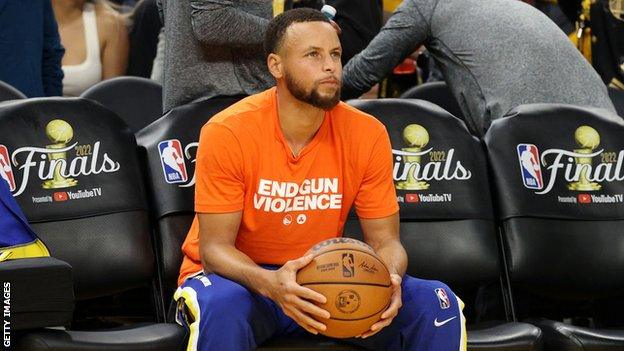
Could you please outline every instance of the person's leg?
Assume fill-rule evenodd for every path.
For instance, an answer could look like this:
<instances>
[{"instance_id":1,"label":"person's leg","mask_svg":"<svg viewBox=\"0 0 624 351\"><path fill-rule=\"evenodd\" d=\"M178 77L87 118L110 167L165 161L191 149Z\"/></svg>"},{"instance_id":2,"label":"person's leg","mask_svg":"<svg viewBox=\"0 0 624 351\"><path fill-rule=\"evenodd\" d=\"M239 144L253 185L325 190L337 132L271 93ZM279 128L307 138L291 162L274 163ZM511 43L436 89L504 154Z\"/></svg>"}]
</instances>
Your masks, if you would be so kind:
<instances>
[{"instance_id":1,"label":"person's leg","mask_svg":"<svg viewBox=\"0 0 624 351\"><path fill-rule=\"evenodd\" d=\"M276 311L276 305L269 299L251 292L237 283L214 274L207 275L201 274L185 281L175 293L174 298L178 303L178 310L176 316L176 321L189 329L190 333L187 351L196 351L229 350L236 351L255 350L257 346L269 338L281 328Z\"/></svg>"},{"instance_id":2,"label":"person's leg","mask_svg":"<svg viewBox=\"0 0 624 351\"><path fill-rule=\"evenodd\" d=\"M467 342L465 327L465 319L462 313L463 304L446 285L438 281L433 281L418 279L407 275L403 278L402 289L402 297L403 305L391 325L385 328L377 334L367 339L348 339L348 342L357 344L371 350L407 350L430 351L465 351Z\"/></svg>"}]
</instances>

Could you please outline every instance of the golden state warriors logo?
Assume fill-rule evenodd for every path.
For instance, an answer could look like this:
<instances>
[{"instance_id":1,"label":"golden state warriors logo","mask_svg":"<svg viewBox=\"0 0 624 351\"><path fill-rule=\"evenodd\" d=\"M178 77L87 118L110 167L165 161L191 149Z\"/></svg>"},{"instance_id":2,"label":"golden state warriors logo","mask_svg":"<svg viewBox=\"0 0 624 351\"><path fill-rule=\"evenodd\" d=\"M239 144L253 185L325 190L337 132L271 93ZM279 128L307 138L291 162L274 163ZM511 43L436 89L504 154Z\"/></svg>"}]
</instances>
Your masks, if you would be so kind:
<instances>
[{"instance_id":1,"label":"golden state warriors logo","mask_svg":"<svg viewBox=\"0 0 624 351\"><path fill-rule=\"evenodd\" d=\"M116 172L120 169L119 163L111 159L107 153L100 152L100 141L90 144L69 143L74 139L74 131L72 127L67 121L60 119L53 119L45 126L45 134L51 143L44 147L28 146L16 149L11 156L11 162L14 166L15 186L13 196L19 196L24 192L31 176L36 176L42 181L41 188L46 189L55 189L75 187L79 184L77 177ZM62 201L99 196L101 195L101 188L94 188L90 189L81 189L72 192L68 191L56 192L50 196L33 197L33 202L38 203L43 202ZM18 175L21 175L21 181L18 182Z\"/></svg>"},{"instance_id":2,"label":"golden state warriors logo","mask_svg":"<svg viewBox=\"0 0 624 351\"><path fill-rule=\"evenodd\" d=\"M549 193L553 188L558 178L563 178L566 182L566 188L573 191L590 192L601 190L604 186L600 183L624 180L624 151L607 151L600 149L601 139L599 132L594 127L583 125L576 128L573 136L576 147L572 150L558 149L550 149L544 150L541 155L536 145L519 143L517 147L521 171L525 187L536 190L536 194L540 195ZM578 197L559 197L559 202L581 203L604 202L623 202L623 194L603 195L578 194ZM544 179L542 183L542 172Z\"/></svg>"}]
</instances>

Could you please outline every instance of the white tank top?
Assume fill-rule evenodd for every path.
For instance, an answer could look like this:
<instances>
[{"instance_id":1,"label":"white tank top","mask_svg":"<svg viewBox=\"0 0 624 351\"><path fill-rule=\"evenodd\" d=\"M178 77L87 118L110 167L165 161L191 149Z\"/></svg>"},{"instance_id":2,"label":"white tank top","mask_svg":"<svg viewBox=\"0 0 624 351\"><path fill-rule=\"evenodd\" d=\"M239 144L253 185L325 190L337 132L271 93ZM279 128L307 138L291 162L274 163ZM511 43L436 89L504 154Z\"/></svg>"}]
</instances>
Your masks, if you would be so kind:
<instances>
[{"instance_id":1,"label":"white tank top","mask_svg":"<svg viewBox=\"0 0 624 351\"><path fill-rule=\"evenodd\" d=\"M95 8L92 3L85 3L82 15L85 33L86 49L87 53L85 61L77 65L63 65L62 69L64 73L63 84L63 96L78 96L88 88L102 80L102 65L100 55L100 48L97 28Z\"/></svg>"}]
</instances>

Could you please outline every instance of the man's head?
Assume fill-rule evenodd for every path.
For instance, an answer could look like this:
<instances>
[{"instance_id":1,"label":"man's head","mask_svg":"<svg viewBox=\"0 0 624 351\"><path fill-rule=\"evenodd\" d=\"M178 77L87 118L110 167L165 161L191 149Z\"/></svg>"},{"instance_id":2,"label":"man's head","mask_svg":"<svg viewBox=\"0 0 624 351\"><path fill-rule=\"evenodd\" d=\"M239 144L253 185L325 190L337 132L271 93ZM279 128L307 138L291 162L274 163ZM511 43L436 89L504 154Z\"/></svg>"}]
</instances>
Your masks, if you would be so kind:
<instances>
[{"instance_id":1,"label":"man's head","mask_svg":"<svg viewBox=\"0 0 624 351\"><path fill-rule=\"evenodd\" d=\"M319 108L327 110L335 106L340 101L340 92L342 71L341 60L341 47L336 31L327 18L320 11L304 8L287 11L276 17L270 22L266 33L264 45L267 56L268 69L278 82L278 87L282 86L286 88L291 95L297 99Z\"/></svg>"}]
</instances>

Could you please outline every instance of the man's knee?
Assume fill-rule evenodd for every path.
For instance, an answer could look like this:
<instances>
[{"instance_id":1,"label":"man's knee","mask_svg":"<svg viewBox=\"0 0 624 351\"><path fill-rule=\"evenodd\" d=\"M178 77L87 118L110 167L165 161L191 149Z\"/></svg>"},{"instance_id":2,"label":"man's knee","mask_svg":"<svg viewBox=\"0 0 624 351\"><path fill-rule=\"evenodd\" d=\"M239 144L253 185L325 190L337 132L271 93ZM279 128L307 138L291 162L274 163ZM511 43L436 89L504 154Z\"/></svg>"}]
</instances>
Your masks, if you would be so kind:
<instances>
[{"instance_id":1,"label":"man's knee","mask_svg":"<svg viewBox=\"0 0 624 351\"><path fill-rule=\"evenodd\" d=\"M211 319L218 320L222 323L227 321L234 322L240 320L246 320L251 311L252 305L252 295L247 289L235 282L213 275L208 276L199 276L191 279L183 284L182 289L192 289L195 295L197 307L203 319ZM189 305L188 300L185 304Z\"/></svg>"},{"instance_id":2,"label":"man's knee","mask_svg":"<svg viewBox=\"0 0 624 351\"><path fill-rule=\"evenodd\" d=\"M413 314L422 315L432 314L439 315L441 314L446 315L456 314L463 309L463 305L450 288L445 284L439 281L429 280L423 280L406 276L402 287L404 308L409 309Z\"/></svg>"}]
</instances>

